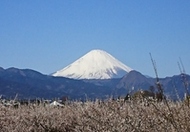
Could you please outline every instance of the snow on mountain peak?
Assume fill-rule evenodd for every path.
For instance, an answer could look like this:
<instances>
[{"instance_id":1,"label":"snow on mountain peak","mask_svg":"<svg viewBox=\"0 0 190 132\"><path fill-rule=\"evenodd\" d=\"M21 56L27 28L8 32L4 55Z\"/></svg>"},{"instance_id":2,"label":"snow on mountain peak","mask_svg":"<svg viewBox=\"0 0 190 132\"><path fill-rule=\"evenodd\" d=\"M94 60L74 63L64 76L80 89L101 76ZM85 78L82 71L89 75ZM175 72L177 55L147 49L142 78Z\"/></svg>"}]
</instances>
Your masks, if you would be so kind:
<instances>
[{"instance_id":1,"label":"snow on mountain peak","mask_svg":"<svg viewBox=\"0 0 190 132\"><path fill-rule=\"evenodd\" d=\"M59 76L77 79L105 79L116 78L120 78L132 70L132 69L121 62L105 51L101 50L92 50L71 64L64 68L54 73L53 76Z\"/></svg>"}]
</instances>

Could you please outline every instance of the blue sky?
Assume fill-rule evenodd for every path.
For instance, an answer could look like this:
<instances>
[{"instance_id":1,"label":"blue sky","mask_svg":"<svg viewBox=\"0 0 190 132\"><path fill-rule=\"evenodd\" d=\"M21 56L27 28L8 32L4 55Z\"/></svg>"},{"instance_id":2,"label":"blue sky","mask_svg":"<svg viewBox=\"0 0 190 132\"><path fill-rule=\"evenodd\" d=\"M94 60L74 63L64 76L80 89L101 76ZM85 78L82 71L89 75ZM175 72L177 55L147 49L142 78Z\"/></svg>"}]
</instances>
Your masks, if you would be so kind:
<instances>
[{"instance_id":1,"label":"blue sky","mask_svg":"<svg viewBox=\"0 0 190 132\"><path fill-rule=\"evenodd\" d=\"M101 49L106 51L130 67L146 75L155 76L153 68L150 59L149 52L151 52L153 57L156 61L159 76L164 77L179 74L179 69L177 63L180 57L181 57L187 73L190 74L190 7L190 0L159 0L155 1L151 0L80 0L20 0L16 1L12 0L0 0L0 66L4 68L15 67L23 69L27 68L36 70L45 74L49 74L58 70L66 66L93 49Z\"/></svg>"}]
</instances>

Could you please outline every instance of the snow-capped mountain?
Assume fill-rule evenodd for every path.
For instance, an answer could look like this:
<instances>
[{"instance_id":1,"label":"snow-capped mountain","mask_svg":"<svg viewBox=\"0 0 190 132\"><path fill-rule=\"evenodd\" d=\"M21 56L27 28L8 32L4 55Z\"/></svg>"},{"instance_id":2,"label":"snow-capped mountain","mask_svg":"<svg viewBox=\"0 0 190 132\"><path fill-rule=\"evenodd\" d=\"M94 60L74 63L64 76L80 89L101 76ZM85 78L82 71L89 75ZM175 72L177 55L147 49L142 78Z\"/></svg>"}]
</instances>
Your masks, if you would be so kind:
<instances>
[{"instance_id":1,"label":"snow-capped mountain","mask_svg":"<svg viewBox=\"0 0 190 132\"><path fill-rule=\"evenodd\" d=\"M71 78L76 79L103 79L120 78L124 76L125 74L129 73L132 69L121 62L108 53L102 50L92 50L71 64L64 68L54 73L53 76L59 76Z\"/></svg>"}]
</instances>

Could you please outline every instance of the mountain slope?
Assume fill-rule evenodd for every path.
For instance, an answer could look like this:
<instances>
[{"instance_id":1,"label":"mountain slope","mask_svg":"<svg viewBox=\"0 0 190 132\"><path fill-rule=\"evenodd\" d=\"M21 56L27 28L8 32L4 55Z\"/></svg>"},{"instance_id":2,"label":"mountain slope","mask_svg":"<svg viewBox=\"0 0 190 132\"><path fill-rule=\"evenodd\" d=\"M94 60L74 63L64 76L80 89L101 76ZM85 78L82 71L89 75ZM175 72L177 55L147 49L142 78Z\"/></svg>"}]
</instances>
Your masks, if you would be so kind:
<instances>
[{"instance_id":1,"label":"mountain slope","mask_svg":"<svg viewBox=\"0 0 190 132\"><path fill-rule=\"evenodd\" d=\"M120 78L132 70L132 69L121 62L108 53L102 50L92 50L71 64L64 68L54 73L53 76L59 76L71 78L76 79L103 79Z\"/></svg>"},{"instance_id":2,"label":"mountain slope","mask_svg":"<svg viewBox=\"0 0 190 132\"><path fill-rule=\"evenodd\" d=\"M151 78L147 78L139 72L138 72L134 70L130 72L121 79L117 86L117 88L128 88L132 89L131 88L140 89L144 89L148 88L147 89L151 86L154 85L154 80Z\"/></svg>"},{"instance_id":3,"label":"mountain slope","mask_svg":"<svg viewBox=\"0 0 190 132\"><path fill-rule=\"evenodd\" d=\"M49 99L58 97L67 96L72 99L86 99L87 97L92 98L105 98L106 95L111 95L111 90L113 90L108 87L104 86L97 86L91 83L84 82L83 80L77 80L61 77L56 77L45 75L33 70L27 69L10 68L8 69L1 69L0 72L0 95L2 95L8 98L13 97L17 94L18 94L19 98L38 98L36 97Z\"/></svg>"},{"instance_id":4,"label":"mountain slope","mask_svg":"<svg viewBox=\"0 0 190 132\"><path fill-rule=\"evenodd\" d=\"M12 68L6 69L0 68L0 95L3 95L7 97L15 97L16 94L18 94L20 98L33 98L37 97L44 98L49 98L49 99L58 97L67 96L71 99L84 99L88 98L92 99L99 98L106 98L110 96L116 97L121 95L125 95L131 91L134 92L139 89L149 90L150 86L154 86L156 91L156 85L155 87L156 78L147 78L140 73L134 70L125 75L123 78L117 79L96 79L88 80L90 79L83 80L79 80L71 79L63 77L56 77L45 75L33 70L27 69L22 69ZM176 76L164 78L160 78L160 81L163 86L164 93L168 96L173 99L177 99L178 94L182 100L184 95L185 90L181 79L181 75L176 75ZM188 84L190 84L190 76L186 74L186 79ZM187 87L190 89L190 86Z\"/></svg>"}]
</instances>

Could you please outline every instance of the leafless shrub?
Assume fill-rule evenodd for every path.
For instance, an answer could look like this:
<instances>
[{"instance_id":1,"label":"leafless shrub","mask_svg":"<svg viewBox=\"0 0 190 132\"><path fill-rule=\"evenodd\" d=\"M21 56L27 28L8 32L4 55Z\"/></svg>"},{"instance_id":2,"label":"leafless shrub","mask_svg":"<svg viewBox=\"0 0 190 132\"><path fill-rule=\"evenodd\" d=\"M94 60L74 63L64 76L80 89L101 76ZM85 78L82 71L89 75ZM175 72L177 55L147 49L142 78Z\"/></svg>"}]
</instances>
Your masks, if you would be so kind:
<instances>
[{"instance_id":1,"label":"leafless shrub","mask_svg":"<svg viewBox=\"0 0 190 132\"><path fill-rule=\"evenodd\" d=\"M0 106L0 131L3 132L64 132L69 131L73 132L84 131L82 132L89 131L128 131L133 132L150 131L178 131L183 132L190 131L189 123L190 121L190 111L189 107L182 102L168 102L169 107L163 102L150 102L150 106L145 106L138 102L130 101L126 102L109 100L105 101L96 100L95 102L89 101L83 103L79 102L72 102L68 104L61 108L59 107L51 107L42 105L36 106L21 106L17 109L9 107Z\"/></svg>"}]
</instances>

